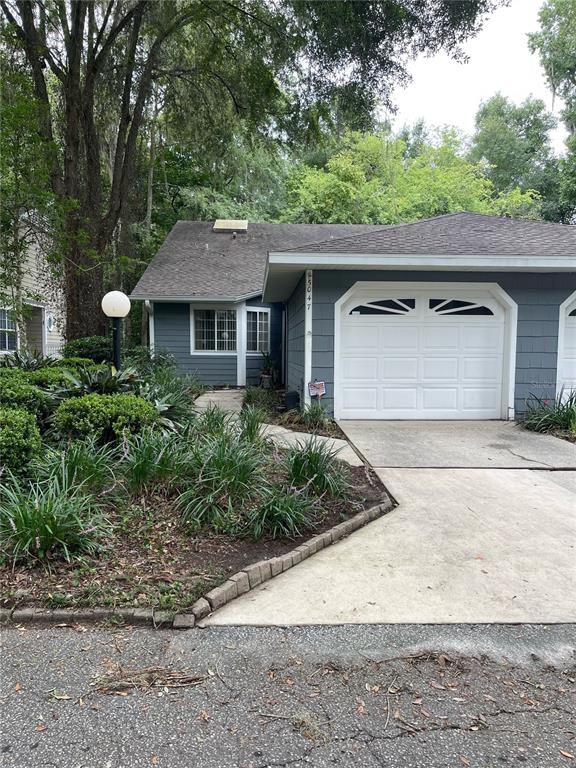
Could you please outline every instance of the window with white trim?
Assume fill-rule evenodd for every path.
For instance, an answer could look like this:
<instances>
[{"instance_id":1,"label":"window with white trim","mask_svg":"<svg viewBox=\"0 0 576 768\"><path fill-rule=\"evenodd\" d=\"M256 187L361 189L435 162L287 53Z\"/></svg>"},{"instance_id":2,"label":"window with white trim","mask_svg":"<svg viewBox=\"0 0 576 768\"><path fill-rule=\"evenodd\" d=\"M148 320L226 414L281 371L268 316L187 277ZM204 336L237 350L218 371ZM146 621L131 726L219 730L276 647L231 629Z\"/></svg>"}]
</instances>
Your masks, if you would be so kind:
<instances>
[{"instance_id":1,"label":"window with white trim","mask_svg":"<svg viewBox=\"0 0 576 768\"><path fill-rule=\"evenodd\" d=\"M247 352L263 352L268 353L270 350L270 313L266 310L253 310L249 309L247 312Z\"/></svg>"},{"instance_id":2,"label":"window with white trim","mask_svg":"<svg viewBox=\"0 0 576 768\"><path fill-rule=\"evenodd\" d=\"M6 309L0 309L0 352L11 352L17 350L17 328L15 319L12 312Z\"/></svg>"},{"instance_id":3,"label":"window with white trim","mask_svg":"<svg viewBox=\"0 0 576 768\"><path fill-rule=\"evenodd\" d=\"M236 351L237 330L236 325L236 310L194 309L194 348L196 352L207 351L215 351L232 352Z\"/></svg>"}]
</instances>

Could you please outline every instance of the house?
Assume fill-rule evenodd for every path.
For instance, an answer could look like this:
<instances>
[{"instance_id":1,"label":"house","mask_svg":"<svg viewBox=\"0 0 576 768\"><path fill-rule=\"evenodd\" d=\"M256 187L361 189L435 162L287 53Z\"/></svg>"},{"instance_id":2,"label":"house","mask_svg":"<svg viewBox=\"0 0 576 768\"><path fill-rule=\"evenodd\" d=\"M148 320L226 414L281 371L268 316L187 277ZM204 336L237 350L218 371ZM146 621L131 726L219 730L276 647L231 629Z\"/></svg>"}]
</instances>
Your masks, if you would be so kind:
<instances>
[{"instance_id":1,"label":"house","mask_svg":"<svg viewBox=\"0 0 576 768\"><path fill-rule=\"evenodd\" d=\"M205 384L243 385L257 381L263 350L278 358L285 387L296 391L309 403L308 383L325 382L324 405L339 419L509 419L523 411L529 396L554 397L559 390L576 387L576 226L459 213L406 224L388 226L249 224L245 222L178 222L137 285L131 297L146 300L149 309L151 344L172 351L183 371L195 371Z\"/></svg>"},{"instance_id":2,"label":"house","mask_svg":"<svg viewBox=\"0 0 576 768\"><path fill-rule=\"evenodd\" d=\"M25 350L51 356L58 356L64 343L65 303L63 292L57 284L47 284L46 277L49 271L42 253L38 248L30 245L22 273L22 281L19 289L24 310L21 324L18 324L16 314L13 310L16 297L15 286L4 293L4 298L0 293L0 355L9 354L17 350Z\"/></svg>"}]
</instances>

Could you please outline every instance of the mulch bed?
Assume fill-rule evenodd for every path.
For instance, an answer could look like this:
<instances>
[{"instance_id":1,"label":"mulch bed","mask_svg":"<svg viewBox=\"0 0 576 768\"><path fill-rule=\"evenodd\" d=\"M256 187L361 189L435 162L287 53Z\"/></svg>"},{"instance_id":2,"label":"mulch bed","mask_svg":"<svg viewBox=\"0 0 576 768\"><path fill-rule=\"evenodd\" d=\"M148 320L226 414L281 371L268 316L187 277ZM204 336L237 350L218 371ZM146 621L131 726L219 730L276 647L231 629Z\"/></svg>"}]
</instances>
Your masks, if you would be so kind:
<instances>
[{"instance_id":1,"label":"mulch bed","mask_svg":"<svg viewBox=\"0 0 576 768\"><path fill-rule=\"evenodd\" d=\"M362 510L383 502L387 497L385 488L372 470L362 467L350 467L351 499L322 499L323 516L317 527L296 539L275 539L264 537L257 541L214 533L208 530L191 533L182 525L180 515L170 500L153 496L141 499L129 509L120 510L113 519L114 531L108 547L99 559L86 558L70 562L54 562L48 571L43 567L19 567L13 571L10 565L0 567L0 606L5 607L136 607L180 611L190 607L200 596L233 573L254 562L286 553L314 535L330 528Z\"/></svg>"},{"instance_id":2,"label":"mulch bed","mask_svg":"<svg viewBox=\"0 0 576 768\"><path fill-rule=\"evenodd\" d=\"M292 431L318 435L338 439L347 440L345 435L336 422L328 419L323 427L311 427L296 420L292 421L289 416L289 412L280 413L272 411L267 411L266 422L281 426Z\"/></svg>"}]
</instances>

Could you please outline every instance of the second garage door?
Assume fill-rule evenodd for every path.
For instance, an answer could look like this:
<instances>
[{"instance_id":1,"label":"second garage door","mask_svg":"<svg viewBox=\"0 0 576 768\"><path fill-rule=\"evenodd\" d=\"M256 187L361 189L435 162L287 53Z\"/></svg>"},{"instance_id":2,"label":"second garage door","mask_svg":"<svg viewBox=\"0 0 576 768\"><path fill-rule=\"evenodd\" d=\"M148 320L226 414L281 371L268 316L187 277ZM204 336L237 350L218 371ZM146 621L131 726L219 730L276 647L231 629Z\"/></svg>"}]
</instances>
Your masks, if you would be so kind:
<instances>
[{"instance_id":1,"label":"second garage door","mask_svg":"<svg viewBox=\"0 0 576 768\"><path fill-rule=\"evenodd\" d=\"M497 419L502 417L502 397L504 354L505 310L491 294L452 295L448 286L445 290L388 292L383 294L370 291L346 301L341 309L339 349L336 350L338 372L335 396L337 417L344 419Z\"/></svg>"}]
</instances>

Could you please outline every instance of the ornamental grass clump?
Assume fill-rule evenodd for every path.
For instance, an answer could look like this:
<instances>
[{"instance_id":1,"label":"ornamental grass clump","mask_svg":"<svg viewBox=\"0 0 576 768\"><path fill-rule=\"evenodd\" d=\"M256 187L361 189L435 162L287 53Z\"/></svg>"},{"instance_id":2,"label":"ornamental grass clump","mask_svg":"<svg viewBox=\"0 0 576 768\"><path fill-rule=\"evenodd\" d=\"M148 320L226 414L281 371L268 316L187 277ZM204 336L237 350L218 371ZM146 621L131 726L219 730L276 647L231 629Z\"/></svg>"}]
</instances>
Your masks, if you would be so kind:
<instances>
[{"instance_id":1,"label":"ornamental grass clump","mask_svg":"<svg viewBox=\"0 0 576 768\"><path fill-rule=\"evenodd\" d=\"M333 497L345 497L350 487L342 463L337 460L338 450L333 449L325 442L315 436L305 442L300 442L288 451L284 460L284 464L290 483L296 487L309 487L319 494L326 493Z\"/></svg>"},{"instance_id":2,"label":"ornamental grass clump","mask_svg":"<svg viewBox=\"0 0 576 768\"><path fill-rule=\"evenodd\" d=\"M47 482L23 482L14 478L0 487L0 551L3 557L15 564L21 561L47 561L58 559L70 561L73 555L84 553L92 555L97 553L109 529L108 521L103 517L96 498L86 493L82 486L69 486L65 477L56 477Z\"/></svg>"},{"instance_id":3,"label":"ornamental grass clump","mask_svg":"<svg viewBox=\"0 0 576 768\"><path fill-rule=\"evenodd\" d=\"M560 431L576 433L576 389L569 392L563 390L552 400L534 396L529 397L526 402L526 411L521 422L523 427L532 431L541 432L547 432Z\"/></svg>"},{"instance_id":4,"label":"ornamental grass clump","mask_svg":"<svg viewBox=\"0 0 576 768\"><path fill-rule=\"evenodd\" d=\"M99 445L93 436L85 439L73 441L63 448L48 448L43 455L33 462L30 474L38 480L51 481L62 477L68 487L80 486L94 493L100 493L108 491L116 485L116 469L119 458L119 452L115 445Z\"/></svg>"},{"instance_id":5,"label":"ornamental grass clump","mask_svg":"<svg viewBox=\"0 0 576 768\"><path fill-rule=\"evenodd\" d=\"M242 508L257 492L262 482L261 475L265 457L254 445L243 441L229 429L196 441L191 451L188 478L188 486L179 496L177 502L186 523L196 529L208 524L219 532L234 532L241 524Z\"/></svg>"},{"instance_id":6,"label":"ornamental grass clump","mask_svg":"<svg viewBox=\"0 0 576 768\"><path fill-rule=\"evenodd\" d=\"M317 525L320 515L317 506L317 501L310 497L305 489L299 489L270 486L265 488L260 502L248 511L246 523L246 529L254 539L259 539L265 534L269 534L273 538L296 538Z\"/></svg>"},{"instance_id":7,"label":"ornamental grass clump","mask_svg":"<svg viewBox=\"0 0 576 768\"><path fill-rule=\"evenodd\" d=\"M120 469L126 489L132 494L140 494L146 492L160 492L168 494L186 483L191 461L189 448L186 441L179 434L167 434L148 428L137 435L131 436L126 442Z\"/></svg>"},{"instance_id":8,"label":"ornamental grass clump","mask_svg":"<svg viewBox=\"0 0 576 768\"><path fill-rule=\"evenodd\" d=\"M261 432L261 428L267 415L259 408L255 406L245 406L239 414L239 426L241 439L250 443L256 443L262 441Z\"/></svg>"}]
</instances>

